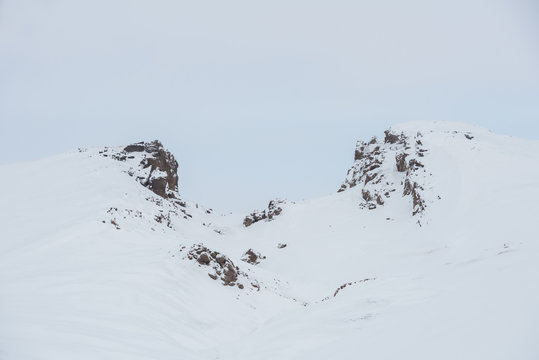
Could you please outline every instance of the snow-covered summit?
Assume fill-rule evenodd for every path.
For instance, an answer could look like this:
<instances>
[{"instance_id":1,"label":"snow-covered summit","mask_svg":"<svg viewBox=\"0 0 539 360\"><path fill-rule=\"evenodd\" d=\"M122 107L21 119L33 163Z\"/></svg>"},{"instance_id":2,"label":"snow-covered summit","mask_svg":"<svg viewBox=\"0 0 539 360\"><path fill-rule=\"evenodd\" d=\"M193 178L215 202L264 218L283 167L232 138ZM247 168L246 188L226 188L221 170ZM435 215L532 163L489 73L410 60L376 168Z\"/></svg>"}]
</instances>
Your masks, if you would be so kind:
<instances>
[{"instance_id":1,"label":"snow-covered summit","mask_svg":"<svg viewBox=\"0 0 539 360\"><path fill-rule=\"evenodd\" d=\"M451 173L451 169L487 157L485 164L500 157L495 148L503 143L510 148L515 139L494 134L488 130L478 126L455 122L417 121L393 125L379 137L373 137L369 140L357 142L354 159L345 179L338 191L343 192L355 188L361 195L360 207L371 210L391 202L403 202L407 204L410 214L417 219L418 224L422 223L429 208L443 199L442 194L456 190L446 186L448 178L457 177L464 174ZM473 174L477 172L477 178L483 178L485 174L480 174L481 169L468 169L467 173L472 183L474 179ZM528 154L522 153L522 158L527 158Z\"/></svg>"}]
</instances>

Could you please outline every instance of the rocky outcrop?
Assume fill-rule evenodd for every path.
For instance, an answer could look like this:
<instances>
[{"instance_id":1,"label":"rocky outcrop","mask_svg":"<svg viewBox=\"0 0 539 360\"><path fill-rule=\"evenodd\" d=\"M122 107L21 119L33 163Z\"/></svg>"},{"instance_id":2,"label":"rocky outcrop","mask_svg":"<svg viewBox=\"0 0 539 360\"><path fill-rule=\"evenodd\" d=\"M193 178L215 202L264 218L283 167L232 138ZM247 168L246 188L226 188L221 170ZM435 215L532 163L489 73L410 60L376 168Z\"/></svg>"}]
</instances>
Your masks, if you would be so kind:
<instances>
[{"instance_id":1,"label":"rocky outcrop","mask_svg":"<svg viewBox=\"0 0 539 360\"><path fill-rule=\"evenodd\" d=\"M401 153L396 155L396 165L397 171L401 172L405 172L407 168L406 159L406 157L409 155L405 153Z\"/></svg>"},{"instance_id":2,"label":"rocky outcrop","mask_svg":"<svg viewBox=\"0 0 539 360\"><path fill-rule=\"evenodd\" d=\"M107 158L120 162L119 168L155 194L147 195L146 200L158 206L160 212L156 214L144 214L144 219L151 219L151 223L163 225L169 229L175 229L174 225L178 219L192 219L191 215L186 202L181 199L178 189L178 164L174 157L158 140L147 142L139 142L123 147L106 147L98 151L98 155ZM150 228L155 231L153 224ZM128 213L127 218L132 217Z\"/></svg>"},{"instance_id":3,"label":"rocky outcrop","mask_svg":"<svg viewBox=\"0 0 539 360\"><path fill-rule=\"evenodd\" d=\"M244 275L234 263L225 255L210 249L201 244L193 245L186 255L189 260L196 260L199 265L209 267L210 270L208 274L214 280L220 279L223 285L228 286L233 286L237 285L239 288L244 289L238 281L239 276Z\"/></svg>"},{"instance_id":4,"label":"rocky outcrop","mask_svg":"<svg viewBox=\"0 0 539 360\"><path fill-rule=\"evenodd\" d=\"M284 200L275 199L270 201L266 210L259 211L255 211L246 216L243 221L243 225L246 227L250 226L255 223L263 220L267 221L271 221L281 214L283 210L282 205L288 203Z\"/></svg>"},{"instance_id":5,"label":"rocky outcrop","mask_svg":"<svg viewBox=\"0 0 539 360\"><path fill-rule=\"evenodd\" d=\"M387 130L385 131L384 132L385 136L384 141L385 143L394 144L401 142L400 143L404 142L405 136L404 138L404 134L395 134L390 131L391 130Z\"/></svg>"},{"instance_id":6,"label":"rocky outcrop","mask_svg":"<svg viewBox=\"0 0 539 360\"><path fill-rule=\"evenodd\" d=\"M145 143L144 142L130 145L124 148L124 153L129 154L136 152L144 152L145 156L140 163L143 169L149 169L148 176L144 179L140 179L142 184L158 195L165 198L176 198L176 194L178 190L178 164L173 155L169 152L165 150L160 142L156 140L151 142Z\"/></svg>"},{"instance_id":7,"label":"rocky outcrop","mask_svg":"<svg viewBox=\"0 0 539 360\"><path fill-rule=\"evenodd\" d=\"M243 226L248 227L257 222L267 219L267 215L265 210L261 211L255 211L246 216L243 221Z\"/></svg>"},{"instance_id":8,"label":"rocky outcrop","mask_svg":"<svg viewBox=\"0 0 539 360\"><path fill-rule=\"evenodd\" d=\"M264 256L258 252L254 251L253 249L249 249L249 250L245 252L241 258L241 260L254 265L258 264L261 260L266 259L266 256Z\"/></svg>"},{"instance_id":9,"label":"rocky outcrop","mask_svg":"<svg viewBox=\"0 0 539 360\"><path fill-rule=\"evenodd\" d=\"M211 279L220 281L222 285L232 287L236 286L239 290L251 290L260 291L260 286L261 286L257 280L249 277L247 273L241 271L239 267L235 265L231 259L225 255L217 251L208 248L202 244L191 245L191 247L183 258L193 261L201 267L208 269L208 275ZM181 246L180 252L186 251L185 246Z\"/></svg>"},{"instance_id":10,"label":"rocky outcrop","mask_svg":"<svg viewBox=\"0 0 539 360\"><path fill-rule=\"evenodd\" d=\"M395 193L411 199L412 209L412 216L422 215L428 205L423 194L425 181L430 175L425 171L423 163L418 159L425 156L427 152L422 143L422 134L418 132L412 136L402 133L395 132L390 129L385 131L383 142L375 137L368 142L358 141L354 155L354 163L348 172L345 181L337 192L342 192L355 187L361 187L361 200L360 207L371 210L384 205Z\"/></svg>"},{"instance_id":11,"label":"rocky outcrop","mask_svg":"<svg viewBox=\"0 0 539 360\"><path fill-rule=\"evenodd\" d=\"M178 164L173 155L168 151L164 149L162 144L157 140L147 142L140 142L129 145L121 149L106 148L98 153L105 157L110 157L115 160L133 164L128 173L129 175L135 177L141 184L160 196L166 199L179 199L178 188Z\"/></svg>"}]
</instances>

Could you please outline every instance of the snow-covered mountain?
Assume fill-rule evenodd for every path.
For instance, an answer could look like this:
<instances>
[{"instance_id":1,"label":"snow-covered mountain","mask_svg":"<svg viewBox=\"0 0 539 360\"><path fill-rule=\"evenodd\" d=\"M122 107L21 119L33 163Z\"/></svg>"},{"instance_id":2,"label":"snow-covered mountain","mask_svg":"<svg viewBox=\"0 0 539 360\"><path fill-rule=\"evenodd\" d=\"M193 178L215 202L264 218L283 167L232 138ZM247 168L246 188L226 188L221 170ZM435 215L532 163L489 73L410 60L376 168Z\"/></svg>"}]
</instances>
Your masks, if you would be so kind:
<instances>
[{"instance_id":1,"label":"snow-covered mountain","mask_svg":"<svg viewBox=\"0 0 539 360\"><path fill-rule=\"evenodd\" d=\"M272 200L265 209L246 214L219 214L194 202L184 200L178 185L178 162L156 141L102 149L82 149L42 160L0 167L0 359L9 359L523 359L539 359L539 142L497 135L477 126L442 122L419 122L396 125L377 137L358 142L352 164L338 193L302 202Z\"/></svg>"}]
</instances>

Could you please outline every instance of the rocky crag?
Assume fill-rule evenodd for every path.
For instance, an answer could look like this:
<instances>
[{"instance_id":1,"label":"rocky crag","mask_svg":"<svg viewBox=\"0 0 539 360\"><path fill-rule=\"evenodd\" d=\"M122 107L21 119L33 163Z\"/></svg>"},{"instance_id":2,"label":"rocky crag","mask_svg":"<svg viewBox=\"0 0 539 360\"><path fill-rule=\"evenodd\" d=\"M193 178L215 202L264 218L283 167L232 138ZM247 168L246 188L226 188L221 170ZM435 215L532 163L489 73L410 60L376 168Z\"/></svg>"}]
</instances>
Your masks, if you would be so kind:
<instances>
[{"instance_id":1,"label":"rocky crag","mask_svg":"<svg viewBox=\"0 0 539 360\"><path fill-rule=\"evenodd\" d=\"M124 147L106 147L97 151L98 155L122 163L122 171L132 177L142 185L152 191L156 195L147 195L146 200L156 205L157 212L151 214L147 214L137 209L130 209L110 208L106 214L106 219L102 222L111 224L120 231L123 223L139 218L139 221L145 221L152 230L165 230L169 229L174 230L176 222L182 219L191 219L192 215L186 202L181 199L178 188L178 163L172 154L164 148L159 140L134 143ZM210 209L205 212L210 213Z\"/></svg>"},{"instance_id":2,"label":"rocky crag","mask_svg":"<svg viewBox=\"0 0 539 360\"><path fill-rule=\"evenodd\" d=\"M105 157L110 157L115 160L130 163L131 167L128 172L129 176L134 176L142 185L148 188L158 195L166 199L179 199L178 186L178 164L173 155L168 151L164 149L162 144L157 140L147 142L140 142L132 144L120 149L116 148L106 148L98 153Z\"/></svg>"},{"instance_id":3,"label":"rocky crag","mask_svg":"<svg viewBox=\"0 0 539 360\"><path fill-rule=\"evenodd\" d=\"M398 133L390 129L385 131L383 140L374 137L368 142L358 141L355 150L354 163L348 171L346 179L337 192L342 192L355 187L361 188L361 195L363 200L359 207L371 210L383 205L392 197L397 196L410 197L412 206L411 215L421 217L427 208L427 200L423 194L431 175L425 168L422 159L428 156L428 151L424 146L422 140L423 136L420 131L411 136L402 132Z\"/></svg>"}]
</instances>

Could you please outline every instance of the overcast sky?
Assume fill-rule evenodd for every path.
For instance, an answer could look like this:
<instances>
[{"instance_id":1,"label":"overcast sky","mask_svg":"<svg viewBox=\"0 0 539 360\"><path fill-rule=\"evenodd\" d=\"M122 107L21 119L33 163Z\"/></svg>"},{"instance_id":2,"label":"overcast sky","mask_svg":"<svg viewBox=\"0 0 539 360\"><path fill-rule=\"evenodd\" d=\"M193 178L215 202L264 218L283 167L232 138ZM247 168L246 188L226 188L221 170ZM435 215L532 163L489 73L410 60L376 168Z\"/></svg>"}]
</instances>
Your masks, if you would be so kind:
<instances>
[{"instance_id":1,"label":"overcast sky","mask_svg":"<svg viewBox=\"0 0 539 360\"><path fill-rule=\"evenodd\" d=\"M353 158L355 141L379 134L392 123L414 120L449 120L475 123L502 134L539 139L539 2L535 0L369 1L318 1L314 0L226 1L0 0L0 164L37 159L83 146L120 145L142 140L160 139L180 162L180 188L186 198L223 210L245 210L264 207L274 196L296 200L329 194L338 189Z\"/></svg>"}]
</instances>

